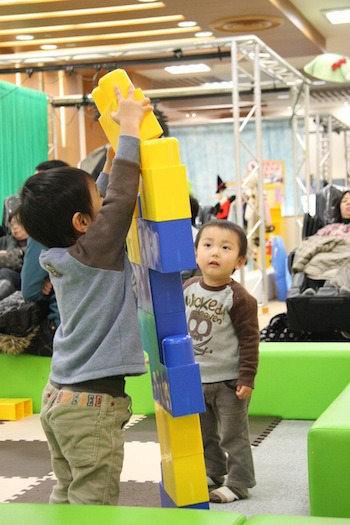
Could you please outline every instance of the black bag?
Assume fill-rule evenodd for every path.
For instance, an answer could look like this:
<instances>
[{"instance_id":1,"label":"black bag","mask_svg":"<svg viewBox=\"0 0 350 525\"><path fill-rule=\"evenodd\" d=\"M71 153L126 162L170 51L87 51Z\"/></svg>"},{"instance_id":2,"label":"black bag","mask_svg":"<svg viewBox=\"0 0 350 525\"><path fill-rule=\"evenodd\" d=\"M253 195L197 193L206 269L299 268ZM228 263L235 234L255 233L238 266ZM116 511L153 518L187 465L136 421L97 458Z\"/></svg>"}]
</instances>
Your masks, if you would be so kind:
<instances>
[{"instance_id":1,"label":"black bag","mask_svg":"<svg viewBox=\"0 0 350 525\"><path fill-rule=\"evenodd\" d=\"M311 339L310 334L306 332L294 332L290 330L289 326L287 313L280 313L271 318L270 323L264 328L260 332L260 341L265 342L285 342L310 341Z\"/></svg>"},{"instance_id":2,"label":"black bag","mask_svg":"<svg viewBox=\"0 0 350 525\"><path fill-rule=\"evenodd\" d=\"M18 337L23 337L29 334L47 315L47 309L46 305L36 302L24 300L21 291L17 291L0 301L0 333L11 335Z\"/></svg>"},{"instance_id":3,"label":"black bag","mask_svg":"<svg viewBox=\"0 0 350 525\"><path fill-rule=\"evenodd\" d=\"M17 291L0 301L0 351L10 355L18 355L25 352L31 354L45 356L52 356L52 352L53 338L56 328L47 318L48 309L45 304L31 301L24 301L21 291Z\"/></svg>"}]
</instances>

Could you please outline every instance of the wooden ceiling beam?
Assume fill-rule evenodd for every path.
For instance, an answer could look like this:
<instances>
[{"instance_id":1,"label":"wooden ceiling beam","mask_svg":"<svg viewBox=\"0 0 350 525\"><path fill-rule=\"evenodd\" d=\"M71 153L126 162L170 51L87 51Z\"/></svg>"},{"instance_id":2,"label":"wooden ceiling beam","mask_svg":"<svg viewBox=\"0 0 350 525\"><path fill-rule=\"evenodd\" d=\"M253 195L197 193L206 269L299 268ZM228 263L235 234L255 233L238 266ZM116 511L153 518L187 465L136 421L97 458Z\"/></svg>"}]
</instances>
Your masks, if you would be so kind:
<instances>
[{"instance_id":1,"label":"wooden ceiling beam","mask_svg":"<svg viewBox=\"0 0 350 525\"><path fill-rule=\"evenodd\" d=\"M326 47L326 39L297 9L289 0L268 0L272 5L278 9L285 18L286 18L302 32L306 38L320 49L320 52L327 52Z\"/></svg>"}]
</instances>

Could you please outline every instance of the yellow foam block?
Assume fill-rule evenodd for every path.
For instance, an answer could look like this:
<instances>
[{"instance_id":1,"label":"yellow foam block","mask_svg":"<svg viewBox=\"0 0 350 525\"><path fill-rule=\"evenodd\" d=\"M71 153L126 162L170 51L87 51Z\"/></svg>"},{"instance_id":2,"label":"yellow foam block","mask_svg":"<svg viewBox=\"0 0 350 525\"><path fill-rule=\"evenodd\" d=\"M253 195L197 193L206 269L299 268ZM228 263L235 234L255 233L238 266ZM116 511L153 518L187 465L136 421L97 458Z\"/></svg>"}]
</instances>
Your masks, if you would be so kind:
<instances>
[{"instance_id":1,"label":"yellow foam block","mask_svg":"<svg viewBox=\"0 0 350 525\"><path fill-rule=\"evenodd\" d=\"M155 402L155 411L158 436L162 456L166 457L170 455L174 458L183 457L203 453L203 447L199 416L200 415L196 414L173 418L162 406Z\"/></svg>"},{"instance_id":2,"label":"yellow foam block","mask_svg":"<svg viewBox=\"0 0 350 525\"><path fill-rule=\"evenodd\" d=\"M117 104L116 99L112 100L108 103L104 95L101 96L102 91L98 88L95 88L101 91L101 93L98 92L98 97L100 97L100 108L98 108L101 114L99 121L102 128L109 142L112 146L115 152L116 151L118 143L120 132L120 125L112 119L111 113L117 111ZM144 98L141 90L137 89L134 93L134 99L137 100Z\"/></svg>"},{"instance_id":3,"label":"yellow foam block","mask_svg":"<svg viewBox=\"0 0 350 525\"><path fill-rule=\"evenodd\" d=\"M97 108L101 114L104 112L109 102L106 98L103 92L99 86L97 86L92 92L92 97L94 101Z\"/></svg>"},{"instance_id":4,"label":"yellow foam block","mask_svg":"<svg viewBox=\"0 0 350 525\"><path fill-rule=\"evenodd\" d=\"M141 257L138 232L137 218L133 218L126 238L126 241L128 253L128 257L129 261L139 265L141 265Z\"/></svg>"},{"instance_id":5,"label":"yellow foam block","mask_svg":"<svg viewBox=\"0 0 350 525\"><path fill-rule=\"evenodd\" d=\"M120 126L113 120L110 113L116 111L116 105L112 100L106 107L104 111L101 114L98 120L106 136L114 151L116 152L118 143L118 139L120 134Z\"/></svg>"},{"instance_id":6,"label":"yellow foam block","mask_svg":"<svg viewBox=\"0 0 350 525\"><path fill-rule=\"evenodd\" d=\"M207 484L205 467L203 454L196 454L196 455L173 459L171 456L162 458L162 467L163 483L165 490L177 506L186 506L210 500L209 499L208 488Z\"/></svg>"},{"instance_id":7,"label":"yellow foam block","mask_svg":"<svg viewBox=\"0 0 350 525\"><path fill-rule=\"evenodd\" d=\"M17 420L32 415L33 413L32 399L26 398L0 398L0 420Z\"/></svg>"},{"instance_id":8,"label":"yellow foam block","mask_svg":"<svg viewBox=\"0 0 350 525\"><path fill-rule=\"evenodd\" d=\"M92 91L92 96L97 107L103 119L99 120L104 131L109 141L116 151L118 139L120 132L120 128L118 124L114 122L110 115L110 107L105 104L113 103L113 111L117 110L118 104L114 91L114 86L117 84L123 96L127 97L128 88L131 82L126 72L120 68L105 75L99 80L98 87ZM162 135L163 131L158 121L153 112L149 112L145 114L140 126L140 139L143 140L157 138ZM134 100L140 100L145 98L142 90L138 88L134 93ZM117 135L111 138L110 134L112 131ZM109 135L107 135L106 130L108 131ZM114 124L112 126L111 120Z\"/></svg>"},{"instance_id":9,"label":"yellow foam block","mask_svg":"<svg viewBox=\"0 0 350 525\"><path fill-rule=\"evenodd\" d=\"M190 218L191 212L185 166L180 165L178 166L166 167L150 169L142 169L141 190L140 192L142 215L144 219L158 222L163 221Z\"/></svg>"},{"instance_id":10,"label":"yellow foam block","mask_svg":"<svg viewBox=\"0 0 350 525\"><path fill-rule=\"evenodd\" d=\"M141 164L144 169L153 168L161 168L167 166L177 166L181 165L179 146L177 139L173 137L166 137L161 139L147 140L141 143L140 151L141 157Z\"/></svg>"}]
</instances>

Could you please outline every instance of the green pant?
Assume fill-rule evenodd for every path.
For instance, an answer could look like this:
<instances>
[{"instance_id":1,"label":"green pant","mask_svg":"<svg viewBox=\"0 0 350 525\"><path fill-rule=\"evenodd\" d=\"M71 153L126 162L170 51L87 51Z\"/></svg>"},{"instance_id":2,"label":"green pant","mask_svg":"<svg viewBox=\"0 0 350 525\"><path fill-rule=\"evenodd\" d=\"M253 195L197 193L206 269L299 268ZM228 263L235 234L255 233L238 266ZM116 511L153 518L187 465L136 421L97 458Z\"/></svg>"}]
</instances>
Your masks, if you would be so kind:
<instances>
[{"instance_id":1,"label":"green pant","mask_svg":"<svg viewBox=\"0 0 350 525\"><path fill-rule=\"evenodd\" d=\"M107 394L86 393L76 392L66 389L59 390L48 383L43 392L41 415L41 422L48 441L53 471L57 478L57 483L54 487L50 499L50 503L72 504L107 505L117 505L119 494L119 484L124 454L124 434L123 427L131 416L131 400L128 396L124 397L113 397Z\"/></svg>"}]
</instances>

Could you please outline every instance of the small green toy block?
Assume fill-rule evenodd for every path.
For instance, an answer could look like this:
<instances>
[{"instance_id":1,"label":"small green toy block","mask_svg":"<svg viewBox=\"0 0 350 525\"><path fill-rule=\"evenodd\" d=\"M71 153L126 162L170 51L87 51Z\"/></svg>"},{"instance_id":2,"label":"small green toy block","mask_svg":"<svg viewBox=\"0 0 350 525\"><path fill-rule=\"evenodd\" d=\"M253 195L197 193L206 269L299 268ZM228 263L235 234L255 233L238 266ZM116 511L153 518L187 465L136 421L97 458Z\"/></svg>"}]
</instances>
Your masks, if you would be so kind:
<instances>
[{"instance_id":1,"label":"small green toy block","mask_svg":"<svg viewBox=\"0 0 350 525\"><path fill-rule=\"evenodd\" d=\"M10 421L18 420L33 414L33 406L32 399L26 398L0 398L0 420L12 420Z\"/></svg>"}]
</instances>

